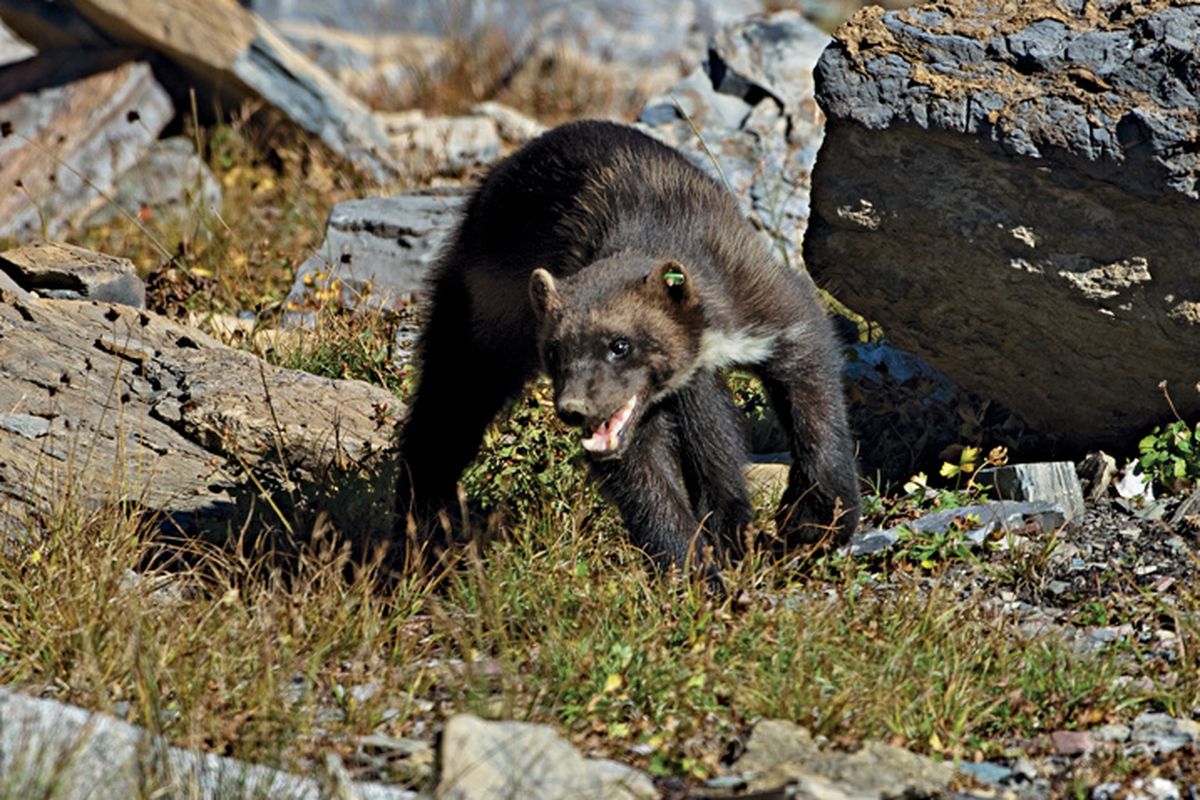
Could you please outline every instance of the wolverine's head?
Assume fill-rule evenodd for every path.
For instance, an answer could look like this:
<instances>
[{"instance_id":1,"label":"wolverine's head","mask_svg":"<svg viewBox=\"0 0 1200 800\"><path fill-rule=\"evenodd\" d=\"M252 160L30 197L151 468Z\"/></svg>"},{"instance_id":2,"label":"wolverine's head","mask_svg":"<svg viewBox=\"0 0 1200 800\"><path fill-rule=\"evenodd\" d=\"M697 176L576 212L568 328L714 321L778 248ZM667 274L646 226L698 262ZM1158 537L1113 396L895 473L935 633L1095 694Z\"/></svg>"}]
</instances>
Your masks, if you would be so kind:
<instances>
[{"instance_id":1,"label":"wolverine's head","mask_svg":"<svg viewBox=\"0 0 1200 800\"><path fill-rule=\"evenodd\" d=\"M686 268L677 262L622 255L598 261L573 277L557 280L545 269L535 269L530 278L530 297L539 325L538 340L544 366L554 383L556 410L565 423L585 429L583 446L594 459L619 458L634 440L639 419L657 402L684 384L693 373L704 321L698 297Z\"/></svg>"}]
</instances>

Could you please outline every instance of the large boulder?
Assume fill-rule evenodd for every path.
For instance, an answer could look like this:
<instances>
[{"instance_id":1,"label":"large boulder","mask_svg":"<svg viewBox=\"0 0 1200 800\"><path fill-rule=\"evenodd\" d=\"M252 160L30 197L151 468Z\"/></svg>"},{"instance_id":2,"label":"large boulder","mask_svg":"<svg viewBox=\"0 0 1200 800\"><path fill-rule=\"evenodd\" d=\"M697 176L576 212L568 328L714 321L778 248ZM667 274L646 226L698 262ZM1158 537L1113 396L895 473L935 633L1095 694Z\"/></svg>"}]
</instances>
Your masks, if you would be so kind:
<instances>
[{"instance_id":1,"label":"large boulder","mask_svg":"<svg viewBox=\"0 0 1200 800\"><path fill-rule=\"evenodd\" d=\"M810 271L852 308L881 323L895 344L921 354L964 386L1001 401L1039 429L1072 446L1129 445L1133 437L1172 413L1159 385L1165 380L1178 411L1192 420L1200 414L1200 277L1194 256L1200 224L1200 152L1200 5L1106 1L1086 3L1039 0L1015 7L990 0L965 0L898 11L864 10L840 29L816 69L817 97L829 119L813 182L813 210L803 252Z\"/></svg>"},{"instance_id":2,"label":"large boulder","mask_svg":"<svg viewBox=\"0 0 1200 800\"><path fill-rule=\"evenodd\" d=\"M303 482L372 462L387 451L403 407L390 393L357 381L332 380L265 364L252 354L227 347L198 330L140 309L94 302L29 298L0 290L0 456L0 535L18 535L64 508L64 501L87 512L104 506L131 502L162 515L185 529L199 530L222 525L238 510L237 499L281 470L289 481Z\"/></svg>"}]
</instances>

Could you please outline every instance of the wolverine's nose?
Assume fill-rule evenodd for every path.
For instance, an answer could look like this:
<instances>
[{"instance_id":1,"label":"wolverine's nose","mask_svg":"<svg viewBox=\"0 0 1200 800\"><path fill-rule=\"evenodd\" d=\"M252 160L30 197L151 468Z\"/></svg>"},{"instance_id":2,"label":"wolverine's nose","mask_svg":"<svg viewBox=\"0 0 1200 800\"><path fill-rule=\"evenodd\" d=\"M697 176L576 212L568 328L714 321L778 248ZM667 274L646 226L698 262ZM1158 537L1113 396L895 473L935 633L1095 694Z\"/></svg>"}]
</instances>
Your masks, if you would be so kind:
<instances>
[{"instance_id":1,"label":"wolverine's nose","mask_svg":"<svg viewBox=\"0 0 1200 800\"><path fill-rule=\"evenodd\" d=\"M587 405L583 399L576 397L566 397L557 399L556 406L556 411L561 420L568 425L575 427L582 426L587 416Z\"/></svg>"}]
</instances>

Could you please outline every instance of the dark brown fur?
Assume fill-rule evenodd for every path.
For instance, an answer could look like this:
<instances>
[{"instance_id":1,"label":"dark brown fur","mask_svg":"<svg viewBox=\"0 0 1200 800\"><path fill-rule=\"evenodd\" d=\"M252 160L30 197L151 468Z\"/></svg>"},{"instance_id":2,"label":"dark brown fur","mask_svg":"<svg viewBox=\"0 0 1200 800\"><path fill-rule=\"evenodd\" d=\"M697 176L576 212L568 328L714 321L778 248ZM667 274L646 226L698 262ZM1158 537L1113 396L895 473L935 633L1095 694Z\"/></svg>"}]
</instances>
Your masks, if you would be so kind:
<instances>
[{"instance_id":1,"label":"dark brown fur","mask_svg":"<svg viewBox=\"0 0 1200 800\"><path fill-rule=\"evenodd\" d=\"M593 456L593 470L622 514L633 540L661 563L683 565L698 544L733 555L751 515L742 469L746 456L740 416L721 377L726 366L743 366L760 376L790 440L793 463L776 521L785 543L843 542L858 522L857 474L842 396L839 347L809 277L779 264L724 190L673 150L632 129L605 122L578 122L552 130L494 167L475 193L432 279L432 315L418 347L423 371L400 447L406 468L399 489L399 512L421 533L439 508L453 505L455 482L475 454L485 428L542 365L554 382L558 411L567 422L596 431L630 398L639 398L617 447Z\"/></svg>"}]
</instances>

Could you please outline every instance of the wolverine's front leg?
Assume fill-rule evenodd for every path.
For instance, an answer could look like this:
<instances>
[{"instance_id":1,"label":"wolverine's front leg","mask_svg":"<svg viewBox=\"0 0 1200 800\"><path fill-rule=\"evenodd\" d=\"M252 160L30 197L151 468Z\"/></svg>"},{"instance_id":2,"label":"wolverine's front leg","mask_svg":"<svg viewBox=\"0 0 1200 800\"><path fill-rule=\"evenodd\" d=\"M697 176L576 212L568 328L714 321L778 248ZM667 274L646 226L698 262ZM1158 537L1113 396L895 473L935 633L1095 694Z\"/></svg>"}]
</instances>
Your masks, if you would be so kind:
<instances>
[{"instance_id":1,"label":"wolverine's front leg","mask_svg":"<svg viewBox=\"0 0 1200 800\"><path fill-rule=\"evenodd\" d=\"M649 411L639 424L635 438L621 458L593 462L592 467L606 497L617 505L632 541L663 568L674 566L683 569L710 550L710 543L690 504L680 462L678 435L674 414L662 406Z\"/></svg>"}]
</instances>

